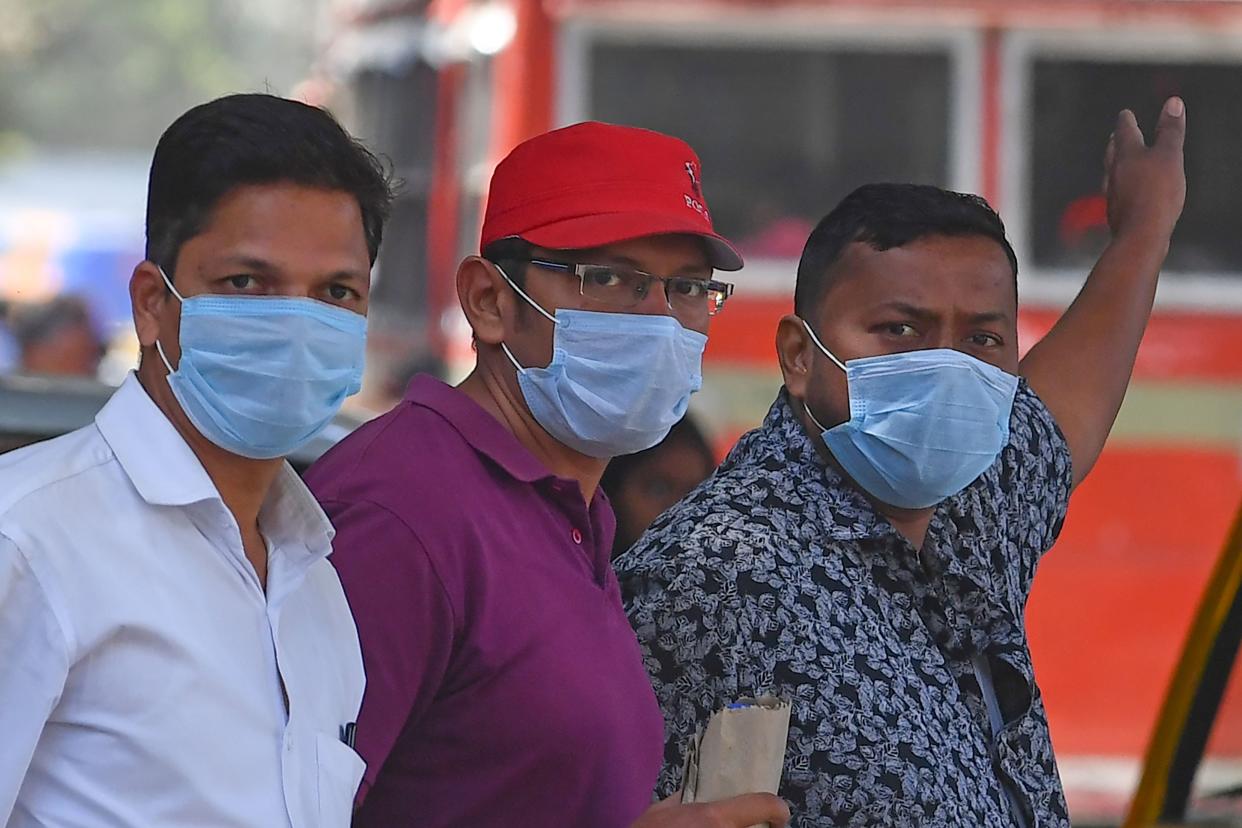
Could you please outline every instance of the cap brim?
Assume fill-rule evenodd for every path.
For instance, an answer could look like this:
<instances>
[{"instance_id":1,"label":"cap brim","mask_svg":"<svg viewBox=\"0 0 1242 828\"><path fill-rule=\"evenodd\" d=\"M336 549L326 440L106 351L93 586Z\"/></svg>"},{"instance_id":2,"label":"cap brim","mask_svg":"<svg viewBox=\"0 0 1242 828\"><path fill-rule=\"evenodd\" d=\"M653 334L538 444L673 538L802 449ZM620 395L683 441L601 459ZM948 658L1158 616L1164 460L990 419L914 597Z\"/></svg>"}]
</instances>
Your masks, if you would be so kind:
<instances>
[{"instance_id":1,"label":"cap brim","mask_svg":"<svg viewBox=\"0 0 1242 828\"><path fill-rule=\"evenodd\" d=\"M595 248L648 236L678 234L694 235L704 240L712 268L724 271L736 271L743 267L743 257L727 240L713 232L704 232L702 225L673 216L647 213L612 213L563 219L519 234L520 238L536 246L557 250L565 250Z\"/></svg>"}]
</instances>

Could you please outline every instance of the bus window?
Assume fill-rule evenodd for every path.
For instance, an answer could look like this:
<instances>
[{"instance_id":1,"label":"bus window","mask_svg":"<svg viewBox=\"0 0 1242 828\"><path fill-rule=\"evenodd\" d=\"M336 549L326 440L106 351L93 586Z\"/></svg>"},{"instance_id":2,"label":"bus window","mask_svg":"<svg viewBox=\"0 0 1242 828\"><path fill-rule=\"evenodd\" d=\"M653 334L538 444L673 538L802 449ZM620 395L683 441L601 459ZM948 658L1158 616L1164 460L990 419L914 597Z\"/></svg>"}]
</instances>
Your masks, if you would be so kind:
<instances>
[{"instance_id":1,"label":"bus window","mask_svg":"<svg viewBox=\"0 0 1242 828\"><path fill-rule=\"evenodd\" d=\"M1176 94L1185 97L1192 125L1186 147L1188 191L1193 193L1178 226L1166 266L1167 278L1176 279L1178 274L1235 275L1242 271L1242 235L1236 231L1236 193L1242 190L1242 166L1237 163L1237 136L1242 130L1242 110L1235 103L1242 98L1242 65L1226 62L1144 62L1083 57L1044 56L1033 60L1031 71L1030 164L1025 172L1030 200L1030 247L1035 267L1049 269L1090 267L1108 238L1101 188L1103 148L1114 125L1113 114L1126 107L1134 110L1148 136L1164 99Z\"/></svg>"},{"instance_id":2,"label":"bus window","mask_svg":"<svg viewBox=\"0 0 1242 828\"><path fill-rule=\"evenodd\" d=\"M909 46L902 50L823 44L818 47L737 43L671 43L663 38L655 43L595 41L588 53L589 76L587 114L601 120L656 129L685 139L700 154L705 172L706 194L718 230L738 243L744 255L752 258L797 259L814 224L853 188L872 181L904 181L949 185L950 149L949 145L951 56L947 48L934 45Z\"/></svg>"}]
</instances>

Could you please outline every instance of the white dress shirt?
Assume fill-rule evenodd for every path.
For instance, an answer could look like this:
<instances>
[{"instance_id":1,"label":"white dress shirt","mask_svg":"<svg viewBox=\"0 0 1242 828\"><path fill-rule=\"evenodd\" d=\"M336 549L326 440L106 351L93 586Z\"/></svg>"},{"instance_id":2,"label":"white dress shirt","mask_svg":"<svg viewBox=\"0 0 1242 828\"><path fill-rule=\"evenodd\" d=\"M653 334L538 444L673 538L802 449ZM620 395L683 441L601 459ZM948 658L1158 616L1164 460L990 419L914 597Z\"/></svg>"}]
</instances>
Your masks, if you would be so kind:
<instances>
[{"instance_id":1,"label":"white dress shirt","mask_svg":"<svg viewBox=\"0 0 1242 828\"><path fill-rule=\"evenodd\" d=\"M285 466L260 514L260 529L269 547L266 595L245 555L237 524L191 449L131 374L88 428L0 457L0 823L13 828L231 828L346 828L364 763L341 739L343 726L356 720L365 684L355 625L328 555L333 531L322 511L291 468Z\"/></svg>"}]
</instances>

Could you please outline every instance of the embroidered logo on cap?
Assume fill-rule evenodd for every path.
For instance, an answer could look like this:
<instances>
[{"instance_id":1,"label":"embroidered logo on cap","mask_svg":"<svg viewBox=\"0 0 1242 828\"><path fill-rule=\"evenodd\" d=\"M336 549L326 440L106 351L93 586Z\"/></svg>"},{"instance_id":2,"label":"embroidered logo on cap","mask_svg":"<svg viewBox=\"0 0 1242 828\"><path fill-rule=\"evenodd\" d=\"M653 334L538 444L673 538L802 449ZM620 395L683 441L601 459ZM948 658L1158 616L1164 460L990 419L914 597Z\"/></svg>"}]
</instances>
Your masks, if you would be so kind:
<instances>
[{"instance_id":1,"label":"embroidered logo on cap","mask_svg":"<svg viewBox=\"0 0 1242 828\"><path fill-rule=\"evenodd\" d=\"M703 195L697 165L694 161L688 161L683 165L689 178L691 189L694 195L684 194L685 205L695 211L706 220L710 222L710 216L703 202Z\"/></svg>"},{"instance_id":2,"label":"embroidered logo on cap","mask_svg":"<svg viewBox=\"0 0 1242 828\"><path fill-rule=\"evenodd\" d=\"M692 192L701 201L703 197L701 185L697 168L694 161L687 161L684 166L690 181Z\"/></svg>"}]
</instances>

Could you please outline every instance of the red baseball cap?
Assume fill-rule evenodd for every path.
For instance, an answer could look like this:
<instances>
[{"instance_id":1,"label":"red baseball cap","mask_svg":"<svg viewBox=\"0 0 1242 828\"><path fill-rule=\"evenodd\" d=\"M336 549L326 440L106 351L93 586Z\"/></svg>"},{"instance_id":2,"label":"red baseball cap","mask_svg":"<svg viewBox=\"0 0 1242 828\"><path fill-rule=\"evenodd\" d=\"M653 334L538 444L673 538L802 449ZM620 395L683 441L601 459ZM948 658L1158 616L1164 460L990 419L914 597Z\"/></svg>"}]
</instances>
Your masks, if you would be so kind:
<instances>
[{"instance_id":1,"label":"red baseball cap","mask_svg":"<svg viewBox=\"0 0 1242 828\"><path fill-rule=\"evenodd\" d=\"M497 165L491 180L480 243L481 251L497 240L516 237L543 248L559 250L592 248L646 236L666 234L693 234L705 239L712 267L730 272L742 268L743 260L731 244L715 232L702 193L699 158L685 142L651 130L594 122L585 122L541 134L518 145Z\"/></svg>"}]
</instances>

